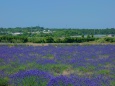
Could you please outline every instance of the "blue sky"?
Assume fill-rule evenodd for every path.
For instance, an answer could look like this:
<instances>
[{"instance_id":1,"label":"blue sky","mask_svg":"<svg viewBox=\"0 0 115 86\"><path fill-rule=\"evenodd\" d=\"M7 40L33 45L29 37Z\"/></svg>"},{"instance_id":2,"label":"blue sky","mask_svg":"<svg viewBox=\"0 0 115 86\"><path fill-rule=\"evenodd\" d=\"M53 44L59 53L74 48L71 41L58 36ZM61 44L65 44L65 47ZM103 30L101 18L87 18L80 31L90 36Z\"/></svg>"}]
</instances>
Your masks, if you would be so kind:
<instances>
[{"instance_id":1,"label":"blue sky","mask_svg":"<svg viewBox=\"0 0 115 86\"><path fill-rule=\"evenodd\" d=\"M115 0L0 0L0 27L17 27L36 26L40 25L39 26L51 28L115 28Z\"/></svg>"}]
</instances>

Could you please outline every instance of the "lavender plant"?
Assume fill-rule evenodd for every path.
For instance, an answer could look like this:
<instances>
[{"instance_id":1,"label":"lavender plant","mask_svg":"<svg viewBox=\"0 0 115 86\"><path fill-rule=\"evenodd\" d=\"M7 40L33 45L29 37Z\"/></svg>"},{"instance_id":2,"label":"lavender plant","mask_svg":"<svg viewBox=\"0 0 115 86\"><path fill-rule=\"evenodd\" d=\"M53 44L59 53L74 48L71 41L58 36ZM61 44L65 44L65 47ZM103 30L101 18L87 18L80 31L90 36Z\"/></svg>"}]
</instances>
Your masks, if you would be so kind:
<instances>
[{"instance_id":1,"label":"lavender plant","mask_svg":"<svg viewBox=\"0 0 115 86\"><path fill-rule=\"evenodd\" d=\"M10 76L10 80L11 78L10 83L10 84L14 86L39 86L37 85L42 86L46 86L46 85L53 76L48 73L47 73L43 71L37 70L27 70L29 71L25 71L19 72L15 74Z\"/></svg>"}]
</instances>

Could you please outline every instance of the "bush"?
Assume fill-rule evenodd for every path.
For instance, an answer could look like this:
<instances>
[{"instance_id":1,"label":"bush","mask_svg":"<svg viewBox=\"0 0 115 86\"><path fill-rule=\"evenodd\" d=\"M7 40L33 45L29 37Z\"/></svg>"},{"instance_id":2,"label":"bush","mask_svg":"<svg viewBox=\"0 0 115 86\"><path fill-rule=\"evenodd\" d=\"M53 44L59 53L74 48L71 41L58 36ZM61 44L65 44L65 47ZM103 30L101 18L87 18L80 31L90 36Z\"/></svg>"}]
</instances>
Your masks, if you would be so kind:
<instances>
[{"instance_id":1,"label":"bush","mask_svg":"<svg viewBox=\"0 0 115 86\"><path fill-rule=\"evenodd\" d=\"M105 43L106 42L104 38L99 38L101 39L96 40L96 42L101 43Z\"/></svg>"},{"instance_id":2,"label":"bush","mask_svg":"<svg viewBox=\"0 0 115 86\"><path fill-rule=\"evenodd\" d=\"M110 37L106 37L105 39L104 37L105 41L110 42L115 42L115 38Z\"/></svg>"}]
</instances>

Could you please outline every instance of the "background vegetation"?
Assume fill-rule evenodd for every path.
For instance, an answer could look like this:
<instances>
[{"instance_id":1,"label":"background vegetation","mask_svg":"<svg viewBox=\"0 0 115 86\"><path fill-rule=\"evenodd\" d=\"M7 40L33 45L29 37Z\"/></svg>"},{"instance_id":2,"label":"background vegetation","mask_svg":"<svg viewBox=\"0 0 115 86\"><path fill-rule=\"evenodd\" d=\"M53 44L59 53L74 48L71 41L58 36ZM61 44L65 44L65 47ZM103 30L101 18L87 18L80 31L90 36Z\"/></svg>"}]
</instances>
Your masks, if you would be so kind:
<instances>
[{"instance_id":1,"label":"background vegetation","mask_svg":"<svg viewBox=\"0 0 115 86\"><path fill-rule=\"evenodd\" d=\"M36 43L79 43L93 41L101 43L108 42L115 42L115 36L114 38L115 32L115 28L98 29L79 29L73 28L75 29L70 28L66 29L68 28L60 28L62 29L56 28L46 28L38 26L34 27L27 27L21 28L23 27L9 28L0 28L0 42L3 43L25 43L29 42ZM109 35L113 35L113 37L108 37Z\"/></svg>"}]
</instances>

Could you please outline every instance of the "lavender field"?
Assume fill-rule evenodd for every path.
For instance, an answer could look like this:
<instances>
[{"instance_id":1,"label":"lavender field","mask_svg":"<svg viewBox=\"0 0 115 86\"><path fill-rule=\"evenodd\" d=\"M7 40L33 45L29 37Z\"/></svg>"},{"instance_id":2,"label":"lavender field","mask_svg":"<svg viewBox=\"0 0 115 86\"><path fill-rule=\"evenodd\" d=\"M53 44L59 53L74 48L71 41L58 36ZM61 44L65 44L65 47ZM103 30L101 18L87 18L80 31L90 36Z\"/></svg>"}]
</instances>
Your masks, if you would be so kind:
<instances>
[{"instance_id":1,"label":"lavender field","mask_svg":"<svg viewBox=\"0 0 115 86\"><path fill-rule=\"evenodd\" d=\"M62 46L56 46L52 45L44 46L26 46L22 45L14 46L1 45L0 48L0 86L115 86L115 45L82 45Z\"/></svg>"}]
</instances>

